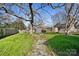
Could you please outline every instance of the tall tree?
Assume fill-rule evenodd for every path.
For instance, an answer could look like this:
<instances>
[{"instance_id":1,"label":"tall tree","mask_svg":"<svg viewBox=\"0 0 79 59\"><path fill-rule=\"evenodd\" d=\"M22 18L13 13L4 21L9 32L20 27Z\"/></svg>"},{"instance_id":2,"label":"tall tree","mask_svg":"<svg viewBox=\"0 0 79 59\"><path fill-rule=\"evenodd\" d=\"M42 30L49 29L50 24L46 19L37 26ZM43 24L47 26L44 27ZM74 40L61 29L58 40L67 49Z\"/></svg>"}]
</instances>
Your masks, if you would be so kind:
<instances>
[{"instance_id":1,"label":"tall tree","mask_svg":"<svg viewBox=\"0 0 79 59\"><path fill-rule=\"evenodd\" d=\"M32 3L29 3L29 7L31 16L30 25L30 34L34 33L33 32L33 27L34 17L33 12Z\"/></svg>"},{"instance_id":2,"label":"tall tree","mask_svg":"<svg viewBox=\"0 0 79 59\"><path fill-rule=\"evenodd\" d=\"M47 4L39 4L41 6L35 8L33 7L34 5L33 3L29 3L29 4L1 4L1 6L0 9L4 10L5 13L9 14L18 18L22 19L22 20L29 21L30 22L30 34L32 34L33 31L34 21L36 19L34 17L36 17L36 15L39 15L40 19L43 17L40 17L40 16L44 16L39 12L39 10L45 11L47 14L48 12L46 10L44 10L45 7L47 7L47 6L53 9L61 8L64 4L56 4L56 5L55 4L52 4L51 3L49 4L48 2ZM19 13L22 12L25 17L21 16L14 11L12 10L12 7L17 7L19 9ZM41 24L37 25L38 26ZM44 19L41 19L44 20ZM9 7L11 7L9 8ZM26 8L28 8L26 9ZM40 21L42 21L40 20ZM26 6L26 7L25 7ZM30 11L30 12L29 11ZM50 13L49 13L50 14ZM38 20L38 19L37 19Z\"/></svg>"},{"instance_id":3,"label":"tall tree","mask_svg":"<svg viewBox=\"0 0 79 59\"><path fill-rule=\"evenodd\" d=\"M66 15L66 24L65 31L66 29L66 34L69 34L69 30L70 30L73 25L74 27L74 25L76 22L76 17L78 9L78 4L70 3L69 3L65 5Z\"/></svg>"}]
</instances>

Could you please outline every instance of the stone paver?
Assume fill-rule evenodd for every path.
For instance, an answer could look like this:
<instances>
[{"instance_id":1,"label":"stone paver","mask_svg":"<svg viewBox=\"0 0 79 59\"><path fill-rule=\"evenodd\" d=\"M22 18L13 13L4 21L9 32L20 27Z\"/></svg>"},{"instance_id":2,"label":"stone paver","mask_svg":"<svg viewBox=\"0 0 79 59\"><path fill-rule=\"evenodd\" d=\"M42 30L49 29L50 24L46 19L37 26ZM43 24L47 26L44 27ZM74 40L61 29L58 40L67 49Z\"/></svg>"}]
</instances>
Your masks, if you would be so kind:
<instances>
[{"instance_id":1,"label":"stone paver","mask_svg":"<svg viewBox=\"0 0 79 59\"><path fill-rule=\"evenodd\" d=\"M38 39L36 43L37 44L34 44L32 52L32 56L50 56L52 54L48 53L46 45L44 43L47 41L42 39L43 38L38 38L37 36Z\"/></svg>"}]
</instances>

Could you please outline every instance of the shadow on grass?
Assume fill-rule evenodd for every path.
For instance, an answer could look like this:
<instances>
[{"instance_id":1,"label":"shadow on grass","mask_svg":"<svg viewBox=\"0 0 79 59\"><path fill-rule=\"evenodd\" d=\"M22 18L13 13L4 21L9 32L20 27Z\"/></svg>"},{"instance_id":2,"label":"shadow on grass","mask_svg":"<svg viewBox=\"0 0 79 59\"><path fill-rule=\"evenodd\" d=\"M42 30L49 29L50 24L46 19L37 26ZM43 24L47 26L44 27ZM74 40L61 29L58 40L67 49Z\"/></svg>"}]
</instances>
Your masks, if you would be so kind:
<instances>
[{"instance_id":1,"label":"shadow on grass","mask_svg":"<svg viewBox=\"0 0 79 59\"><path fill-rule=\"evenodd\" d=\"M77 36L71 36L61 35L57 35L49 39L47 40L49 41L47 41L43 44L47 45L50 50L54 51L57 55L66 56L73 56L71 55L76 56L78 56L79 54L79 37Z\"/></svg>"},{"instance_id":2,"label":"shadow on grass","mask_svg":"<svg viewBox=\"0 0 79 59\"><path fill-rule=\"evenodd\" d=\"M13 33L15 34L5 35L0 36L0 39L2 39L9 36L14 35L19 33Z\"/></svg>"},{"instance_id":3,"label":"shadow on grass","mask_svg":"<svg viewBox=\"0 0 79 59\"><path fill-rule=\"evenodd\" d=\"M60 34L62 33L54 32L47 32L45 33L43 34Z\"/></svg>"}]
</instances>

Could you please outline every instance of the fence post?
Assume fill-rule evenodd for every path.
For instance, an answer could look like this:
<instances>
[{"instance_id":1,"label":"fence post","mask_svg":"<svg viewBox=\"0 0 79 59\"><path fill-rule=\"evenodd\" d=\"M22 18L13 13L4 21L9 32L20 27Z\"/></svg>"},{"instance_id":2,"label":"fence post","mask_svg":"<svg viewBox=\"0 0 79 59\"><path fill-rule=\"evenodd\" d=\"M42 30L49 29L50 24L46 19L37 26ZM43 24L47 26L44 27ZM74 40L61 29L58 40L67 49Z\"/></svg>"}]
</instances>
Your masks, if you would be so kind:
<instances>
[{"instance_id":1,"label":"fence post","mask_svg":"<svg viewBox=\"0 0 79 59\"><path fill-rule=\"evenodd\" d=\"M1 27L1 37L3 37L3 29Z\"/></svg>"}]
</instances>

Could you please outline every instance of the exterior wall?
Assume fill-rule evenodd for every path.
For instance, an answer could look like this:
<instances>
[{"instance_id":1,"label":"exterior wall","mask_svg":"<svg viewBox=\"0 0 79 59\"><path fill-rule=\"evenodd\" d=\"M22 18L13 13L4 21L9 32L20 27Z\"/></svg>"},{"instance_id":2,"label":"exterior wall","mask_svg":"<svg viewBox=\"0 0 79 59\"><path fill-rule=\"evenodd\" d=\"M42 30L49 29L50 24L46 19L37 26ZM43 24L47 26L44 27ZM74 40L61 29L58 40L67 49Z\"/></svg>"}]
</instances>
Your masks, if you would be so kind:
<instances>
[{"instance_id":1,"label":"exterior wall","mask_svg":"<svg viewBox=\"0 0 79 59\"><path fill-rule=\"evenodd\" d=\"M54 32L58 32L58 28L55 28Z\"/></svg>"},{"instance_id":2,"label":"exterior wall","mask_svg":"<svg viewBox=\"0 0 79 59\"><path fill-rule=\"evenodd\" d=\"M19 30L18 29L19 33L23 32L27 32L27 30Z\"/></svg>"},{"instance_id":3,"label":"exterior wall","mask_svg":"<svg viewBox=\"0 0 79 59\"><path fill-rule=\"evenodd\" d=\"M68 33L74 32L77 32L77 30L73 25L70 30L69 29Z\"/></svg>"},{"instance_id":4,"label":"exterior wall","mask_svg":"<svg viewBox=\"0 0 79 59\"><path fill-rule=\"evenodd\" d=\"M51 28L53 29L46 29L46 32L58 32L58 28L56 27Z\"/></svg>"},{"instance_id":5,"label":"exterior wall","mask_svg":"<svg viewBox=\"0 0 79 59\"><path fill-rule=\"evenodd\" d=\"M42 29L41 28L37 28L36 31L36 33L41 33Z\"/></svg>"},{"instance_id":6,"label":"exterior wall","mask_svg":"<svg viewBox=\"0 0 79 59\"><path fill-rule=\"evenodd\" d=\"M65 29L60 29L59 33L65 33Z\"/></svg>"},{"instance_id":7,"label":"exterior wall","mask_svg":"<svg viewBox=\"0 0 79 59\"><path fill-rule=\"evenodd\" d=\"M79 31L79 29L75 29L77 30L78 33Z\"/></svg>"}]
</instances>

